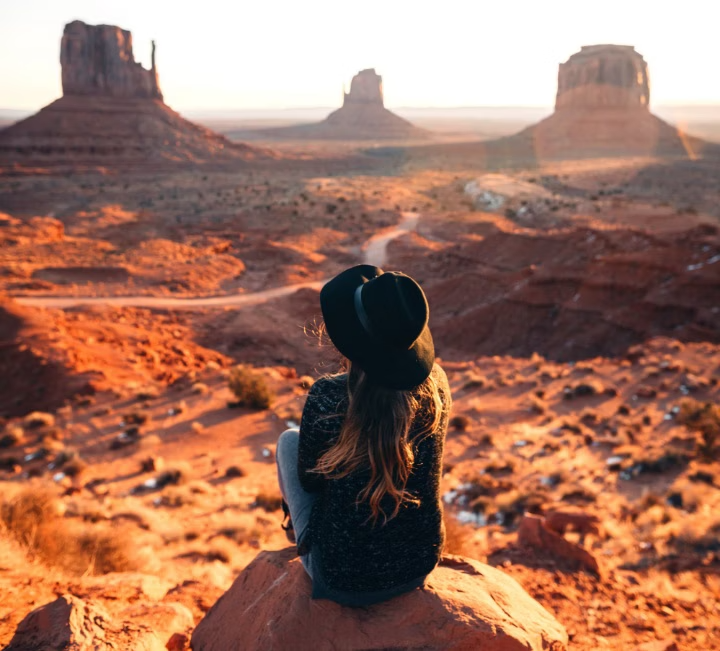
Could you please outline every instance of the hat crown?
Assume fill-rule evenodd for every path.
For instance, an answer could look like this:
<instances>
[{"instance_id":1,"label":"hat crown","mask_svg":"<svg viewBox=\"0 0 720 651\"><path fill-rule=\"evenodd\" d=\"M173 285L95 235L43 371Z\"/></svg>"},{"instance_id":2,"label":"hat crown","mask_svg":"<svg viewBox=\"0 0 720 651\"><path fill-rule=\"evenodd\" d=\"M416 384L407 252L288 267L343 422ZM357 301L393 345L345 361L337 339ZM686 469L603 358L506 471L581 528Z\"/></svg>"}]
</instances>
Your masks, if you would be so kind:
<instances>
[{"instance_id":1,"label":"hat crown","mask_svg":"<svg viewBox=\"0 0 720 651\"><path fill-rule=\"evenodd\" d=\"M410 276L397 272L386 272L364 283L360 296L371 335L393 347L401 349L409 349L416 341L428 323L429 313L428 303L421 287Z\"/></svg>"}]
</instances>

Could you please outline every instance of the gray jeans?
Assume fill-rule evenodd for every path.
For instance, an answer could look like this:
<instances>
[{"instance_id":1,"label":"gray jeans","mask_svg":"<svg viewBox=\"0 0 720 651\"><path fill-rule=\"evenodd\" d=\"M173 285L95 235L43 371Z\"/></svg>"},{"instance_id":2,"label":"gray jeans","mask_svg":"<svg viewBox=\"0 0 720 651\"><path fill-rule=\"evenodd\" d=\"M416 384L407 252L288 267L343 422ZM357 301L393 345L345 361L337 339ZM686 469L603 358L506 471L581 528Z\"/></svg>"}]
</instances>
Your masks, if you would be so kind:
<instances>
[{"instance_id":1,"label":"gray jeans","mask_svg":"<svg viewBox=\"0 0 720 651\"><path fill-rule=\"evenodd\" d=\"M276 458L280 490L289 508L297 542L299 544L307 530L313 505L316 499L316 495L305 491L301 485L298 474L299 438L299 429L288 429L280 435L277 445ZM300 557L304 567L308 573L312 577L310 558L311 553Z\"/></svg>"}]
</instances>

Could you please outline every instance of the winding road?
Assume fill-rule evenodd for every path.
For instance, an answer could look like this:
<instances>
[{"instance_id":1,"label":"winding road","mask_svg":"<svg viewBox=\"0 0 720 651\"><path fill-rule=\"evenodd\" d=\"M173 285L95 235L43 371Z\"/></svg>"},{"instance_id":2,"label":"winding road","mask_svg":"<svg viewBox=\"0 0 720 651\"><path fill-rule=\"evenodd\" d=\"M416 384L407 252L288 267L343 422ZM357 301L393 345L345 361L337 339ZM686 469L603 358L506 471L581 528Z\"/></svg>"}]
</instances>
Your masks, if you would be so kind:
<instances>
[{"instance_id":1,"label":"winding road","mask_svg":"<svg viewBox=\"0 0 720 651\"><path fill-rule=\"evenodd\" d=\"M240 308L256 305L269 300L286 296L304 288L319 289L330 279L293 284L245 294L190 298L145 296L79 297L15 297L15 301L20 304L35 307L65 309L83 305L96 305L122 307L133 307L179 309L188 309L233 307ZM381 267L386 263L388 244L398 237L417 228L420 214L413 212L403 212L401 221L397 225L374 234L363 246L364 255L363 263Z\"/></svg>"}]
</instances>

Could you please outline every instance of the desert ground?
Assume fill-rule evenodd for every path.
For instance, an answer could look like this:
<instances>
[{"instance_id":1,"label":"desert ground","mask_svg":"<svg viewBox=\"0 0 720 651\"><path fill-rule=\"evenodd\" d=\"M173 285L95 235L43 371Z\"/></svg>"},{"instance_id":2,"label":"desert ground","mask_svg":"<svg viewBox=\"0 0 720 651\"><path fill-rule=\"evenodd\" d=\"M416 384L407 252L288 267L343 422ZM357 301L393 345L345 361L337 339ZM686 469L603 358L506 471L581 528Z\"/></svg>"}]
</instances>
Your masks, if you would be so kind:
<instances>
[{"instance_id":1,"label":"desert ground","mask_svg":"<svg viewBox=\"0 0 720 651\"><path fill-rule=\"evenodd\" d=\"M446 447L443 489L448 551L482 560L510 574L567 628L573 649L720 649L720 161L638 158L537 162L531 167L441 169L428 161L373 155L373 144L255 141L283 155L254 165L146 170L26 170L0 174L0 465L2 512L0 525L0 645L8 644L18 624L30 611L64 592L93 600L120 617L142 617L139 604L159 602L168 594L189 609L195 624L260 550L286 548L274 460L275 441L282 431L299 423L307 390L318 376L339 369L339 361L320 335L319 287L325 278L365 260L414 275L427 291L438 357L449 376L455 402ZM230 390L239 363L272 395L257 403ZM525 532L533 516L542 516L553 532L539 542ZM475 132L500 133L491 123Z\"/></svg>"}]
</instances>

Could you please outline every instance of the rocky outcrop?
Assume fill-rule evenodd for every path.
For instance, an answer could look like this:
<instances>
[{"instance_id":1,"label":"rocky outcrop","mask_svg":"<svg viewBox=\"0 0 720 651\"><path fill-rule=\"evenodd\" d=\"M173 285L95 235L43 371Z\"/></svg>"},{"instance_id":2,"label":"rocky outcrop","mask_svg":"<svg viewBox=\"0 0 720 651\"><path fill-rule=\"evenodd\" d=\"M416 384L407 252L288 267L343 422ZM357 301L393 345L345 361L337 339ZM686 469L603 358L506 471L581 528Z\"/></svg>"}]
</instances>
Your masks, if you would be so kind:
<instances>
[{"instance_id":1,"label":"rocky outcrop","mask_svg":"<svg viewBox=\"0 0 720 651\"><path fill-rule=\"evenodd\" d=\"M61 53L62 83L64 96L86 95L131 98L163 99L159 86L158 76L155 64L155 42L152 43L152 65L150 70L144 69L134 58L131 32L109 25L88 25L81 21L73 21L65 26L61 44Z\"/></svg>"},{"instance_id":2,"label":"rocky outcrop","mask_svg":"<svg viewBox=\"0 0 720 651\"><path fill-rule=\"evenodd\" d=\"M52 602L36 609L27 615L19 625L6 651L64 651L70 649L74 651L114 651L118 649L132 649L136 651L165 651L171 639L190 629L193 624L193 617L189 610L179 604L158 604L150 606L137 606L127 612L122 621L117 621L101 605L92 605L72 595L62 595ZM137 623L142 619L145 623Z\"/></svg>"},{"instance_id":3,"label":"rocky outcrop","mask_svg":"<svg viewBox=\"0 0 720 651\"><path fill-rule=\"evenodd\" d=\"M580 51L559 66L556 110L571 108L601 108L642 109L648 112L650 90L647 64L642 56L631 46L607 45L582 46Z\"/></svg>"},{"instance_id":4,"label":"rocky outcrop","mask_svg":"<svg viewBox=\"0 0 720 651\"><path fill-rule=\"evenodd\" d=\"M222 651L239 647L247 651L278 651L288 649L296 651L323 651L333 649L356 651L373 649L466 651L485 648L497 651L560 651L567 648L568 638L564 628L513 579L498 570L475 561L456 556L445 556L424 587L378 605L359 609L347 608L329 601L310 599L310 581L292 549L277 552L263 552L242 572L228 592L214 605L192 634L193 651Z\"/></svg>"}]
</instances>

